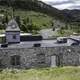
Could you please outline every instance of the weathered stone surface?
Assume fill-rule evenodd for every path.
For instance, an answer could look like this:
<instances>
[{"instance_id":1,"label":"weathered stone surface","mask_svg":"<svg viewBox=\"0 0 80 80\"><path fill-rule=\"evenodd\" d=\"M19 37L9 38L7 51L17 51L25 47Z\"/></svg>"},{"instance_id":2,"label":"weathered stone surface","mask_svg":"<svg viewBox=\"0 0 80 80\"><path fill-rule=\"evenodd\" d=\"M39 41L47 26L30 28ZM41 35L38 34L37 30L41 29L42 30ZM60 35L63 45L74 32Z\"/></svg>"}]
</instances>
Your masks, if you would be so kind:
<instances>
[{"instance_id":1,"label":"weathered stone surface","mask_svg":"<svg viewBox=\"0 0 80 80\"><path fill-rule=\"evenodd\" d=\"M50 67L51 65L51 56L56 56L56 65L59 66L76 66L80 65L80 48L79 46L75 46L75 47L70 46L68 47L59 47L45 48L40 47L38 48L33 48L35 47L31 48L1 48L0 51L0 67L6 68L7 66L8 68L12 67L15 68L13 67L18 68L28 68L43 67ZM13 55L19 55L20 57L20 65L11 65L11 56L15 56Z\"/></svg>"}]
</instances>

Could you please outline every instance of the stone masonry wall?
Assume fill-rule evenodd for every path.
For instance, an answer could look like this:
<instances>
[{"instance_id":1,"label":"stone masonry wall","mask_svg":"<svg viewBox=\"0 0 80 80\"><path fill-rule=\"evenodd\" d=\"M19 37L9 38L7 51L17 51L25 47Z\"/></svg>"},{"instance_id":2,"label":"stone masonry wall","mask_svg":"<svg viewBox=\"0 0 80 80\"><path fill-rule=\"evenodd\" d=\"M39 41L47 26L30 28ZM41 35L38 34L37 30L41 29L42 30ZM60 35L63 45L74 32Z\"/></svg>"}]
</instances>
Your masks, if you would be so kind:
<instances>
[{"instance_id":1,"label":"stone masonry wall","mask_svg":"<svg viewBox=\"0 0 80 80\"><path fill-rule=\"evenodd\" d=\"M18 49L14 48L1 48L0 51L0 67L7 68L8 66L8 68L12 67L23 68L28 68L43 67L50 67L51 65L51 56L56 56L56 61L55 61L57 66L76 66L80 65L80 47L78 46L73 46L75 47L70 46L68 47L59 47L45 48L40 47L34 48L16 48ZM15 65L11 65L11 56L15 56L13 55L19 55L20 57L20 65L16 65L15 67Z\"/></svg>"}]
</instances>

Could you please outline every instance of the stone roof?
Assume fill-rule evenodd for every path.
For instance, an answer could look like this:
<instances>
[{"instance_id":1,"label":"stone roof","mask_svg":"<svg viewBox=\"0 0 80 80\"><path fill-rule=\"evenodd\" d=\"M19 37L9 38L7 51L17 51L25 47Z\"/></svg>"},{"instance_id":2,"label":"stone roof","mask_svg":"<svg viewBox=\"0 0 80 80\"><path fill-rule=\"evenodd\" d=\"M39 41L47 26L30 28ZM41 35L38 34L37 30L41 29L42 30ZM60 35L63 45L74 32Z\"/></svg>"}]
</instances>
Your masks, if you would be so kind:
<instances>
[{"instance_id":1,"label":"stone roof","mask_svg":"<svg viewBox=\"0 0 80 80\"><path fill-rule=\"evenodd\" d=\"M16 21L14 20L16 19L11 19L8 23L6 30L7 31L20 31L20 29Z\"/></svg>"}]
</instances>

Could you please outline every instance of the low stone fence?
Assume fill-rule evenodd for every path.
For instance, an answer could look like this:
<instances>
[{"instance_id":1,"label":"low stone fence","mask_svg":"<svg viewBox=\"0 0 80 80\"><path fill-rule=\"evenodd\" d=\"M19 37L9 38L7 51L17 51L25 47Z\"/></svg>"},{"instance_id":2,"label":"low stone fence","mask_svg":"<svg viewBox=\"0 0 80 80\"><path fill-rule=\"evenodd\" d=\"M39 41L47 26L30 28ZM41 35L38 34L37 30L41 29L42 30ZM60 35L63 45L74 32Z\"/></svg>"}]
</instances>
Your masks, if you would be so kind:
<instances>
[{"instance_id":1,"label":"low stone fence","mask_svg":"<svg viewBox=\"0 0 80 80\"><path fill-rule=\"evenodd\" d=\"M49 67L64 66L76 66L80 65L80 46L76 46L72 47L73 46L68 46L64 47L64 46L62 47L57 47L47 48L43 47L42 49L42 47L38 47L34 48L35 47L31 48L1 48L0 51L0 67L4 67L7 68L5 67L11 68L9 67L20 68L28 68L43 67Z\"/></svg>"}]
</instances>

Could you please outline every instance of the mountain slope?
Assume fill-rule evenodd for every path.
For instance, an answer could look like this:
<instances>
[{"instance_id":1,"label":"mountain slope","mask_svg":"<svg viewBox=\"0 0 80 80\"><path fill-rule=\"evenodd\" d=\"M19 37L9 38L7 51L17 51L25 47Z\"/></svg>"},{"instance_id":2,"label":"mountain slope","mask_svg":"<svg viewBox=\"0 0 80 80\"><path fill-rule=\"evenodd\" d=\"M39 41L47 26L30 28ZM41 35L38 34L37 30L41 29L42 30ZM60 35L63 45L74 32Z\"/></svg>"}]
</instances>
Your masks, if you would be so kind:
<instances>
[{"instance_id":1,"label":"mountain slope","mask_svg":"<svg viewBox=\"0 0 80 80\"><path fill-rule=\"evenodd\" d=\"M69 22L80 22L80 10L75 9L73 10L68 10L66 9L62 11L63 14Z\"/></svg>"},{"instance_id":2,"label":"mountain slope","mask_svg":"<svg viewBox=\"0 0 80 80\"><path fill-rule=\"evenodd\" d=\"M8 7L12 6L14 9L15 12L15 9L19 9L33 11L31 10L38 12L44 13L52 17L60 20L66 22L70 22L74 20L75 21L80 21L80 17L79 13L80 15L80 10L62 10L62 11L55 8L50 5L47 4L41 1L35 0L0 0L0 5L4 6L8 6Z\"/></svg>"},{"instance_id":3,"label":"mountain slope","mask_svg":"<svg viewBox=\"0 0 80 80\"><path fill-rule=\"evenodd\" d=\"M41 1L33 0L11 0L11 3L10 0L0 0L0 5L5 6L11 6L15 9L13 10L18 9L27 10L31 10L39 12L44 13L48 15L56 18L62 20L64 19L64 17L61 11L55 8L54 8L47 4Z\"/></svg>"}]
</instances>

